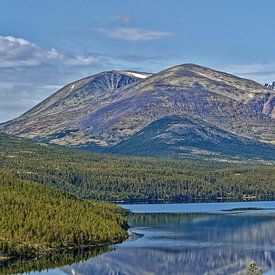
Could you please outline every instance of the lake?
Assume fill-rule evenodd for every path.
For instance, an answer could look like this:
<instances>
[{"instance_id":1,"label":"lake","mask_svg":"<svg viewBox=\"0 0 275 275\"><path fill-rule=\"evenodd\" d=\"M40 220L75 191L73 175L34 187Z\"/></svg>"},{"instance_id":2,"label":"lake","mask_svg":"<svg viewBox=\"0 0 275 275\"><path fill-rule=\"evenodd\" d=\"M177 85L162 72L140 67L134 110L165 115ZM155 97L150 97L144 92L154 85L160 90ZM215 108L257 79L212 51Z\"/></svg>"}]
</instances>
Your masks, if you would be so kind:
<instances>
[{"instance_id":1,"label":"lake","mask_svg":"<svg viewBox=\"0 0 275 275\"><path fill-rule=\"evenodd\" d=\"M32 275L87 274L123 274L127 275L156 274L246 274L249 263L253 261L264 270L265 274L275 274L275 201L267 202L217 203L183 204L152 204L122 205L133 212L128 219L131 226L129 240L96 253L92 256L81 257L72 259L73 264L61 265L51 270L50 265L45 265L49 270L43 270L43 264L39 265L41 272L35 272L27 273ZM53 266L58 266L57 260Z\"/></svg>"}]
</instances>

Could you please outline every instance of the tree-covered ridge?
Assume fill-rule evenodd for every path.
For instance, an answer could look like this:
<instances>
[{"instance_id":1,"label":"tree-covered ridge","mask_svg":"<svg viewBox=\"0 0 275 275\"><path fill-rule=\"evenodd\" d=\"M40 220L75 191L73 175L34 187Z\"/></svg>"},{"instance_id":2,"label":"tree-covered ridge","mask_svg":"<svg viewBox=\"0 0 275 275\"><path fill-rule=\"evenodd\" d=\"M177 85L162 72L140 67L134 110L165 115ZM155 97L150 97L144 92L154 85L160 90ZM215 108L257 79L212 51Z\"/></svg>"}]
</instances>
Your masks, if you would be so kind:
<instances>
[{"instance_id":1,"label":"tree-covered ridge","mask_svg":"<svg viewBox=\"0 0 275 275\"><path fill-rule=\"evenodd\" d=\"M9 169L20 178L31 180L35 182L57 187L84 198L115 201L119 200L130 201L159 200L182 201L198 199L214 200L220 197L234 199L252 198L257 199L274 199L275 189L275 164L243 163L225 163L193 161L180 161L165 159L138 157L124 157L109 155L89 153L72 150L61 147L33 143L2 136L0 140L0 167Z\"/></svg>"},{"instance_id":2,"label":"tree-covered ridge","mask_svg":"<svg viewBox=\"0 0 275 275\"><path fill-rule=\"evenodd\" d=\"M15 177L8 171L0 170L0 255L9 257L21 255L30 256L61 248L91 246L94 245L115 243L124 240L127 235L126 229L127 225L123 210L117 206L106 203L83 200L67 194L53 187L45 186Z\"/></svg>"}]
</instances>

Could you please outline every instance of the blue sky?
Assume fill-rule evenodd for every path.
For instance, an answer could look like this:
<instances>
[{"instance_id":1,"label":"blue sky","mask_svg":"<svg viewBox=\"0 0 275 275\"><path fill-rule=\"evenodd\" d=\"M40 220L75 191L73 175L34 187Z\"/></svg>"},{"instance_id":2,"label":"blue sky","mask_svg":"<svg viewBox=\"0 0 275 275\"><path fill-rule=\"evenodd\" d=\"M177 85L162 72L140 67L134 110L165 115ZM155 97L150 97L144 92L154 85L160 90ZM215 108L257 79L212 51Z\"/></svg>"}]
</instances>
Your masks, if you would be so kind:
<instances>
[{"instance_id":1,"label":"blue sky","mask_svg":"<svg viewBox=\"0 0 275 275\"><path fill-rule=\"evenodd\" d=\"M263 83L275 80L275 0L142 0L12 0L0 0L0 122L16 117L69 82L105 70L126 69L156 72L175 65L185 63L193 63L228 72Z\"/></svg>"}]
</instances>

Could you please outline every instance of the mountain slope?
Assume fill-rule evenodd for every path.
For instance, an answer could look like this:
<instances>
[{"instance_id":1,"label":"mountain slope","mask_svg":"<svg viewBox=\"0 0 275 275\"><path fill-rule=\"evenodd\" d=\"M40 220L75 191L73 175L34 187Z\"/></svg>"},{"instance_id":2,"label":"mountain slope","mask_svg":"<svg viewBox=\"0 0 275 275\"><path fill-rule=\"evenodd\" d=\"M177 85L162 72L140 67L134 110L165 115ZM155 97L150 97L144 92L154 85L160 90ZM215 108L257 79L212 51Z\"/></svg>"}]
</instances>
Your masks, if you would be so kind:
<instances>
[{"instance_id":1,"label":"mountain slope","mask_svg":"<svg viewBox=\"0 0 275 275\"><path fill-rule=\"evenodd\" d=\"M66 86L53 95L36 106L29 111L18 118L4 124L3 126L5 132L11 134L29 138L45 138L49 140L53 139L56 137L67 135L78 130L80 121L98 108L111 101L109 98L116 94L118 89L124 86L138 81L150 75L146 73L138 74L135 72L127 72L112 71L108 72L105 72L89 77L80 80L72 83ZM84 135L79 136L80 143L89 141L89 138Z\"/></svg>"},{"instance_id":2,"label":"mountain slope","mask_svg":"<svg viewBox=\"0 0 275 275\"><path fill-rule=\"evenodd\" d=\"M61 249L71 249L74 247L83 248L84 246L105 245L120 242L127 237L127 225L124 211L119 207L101 202L90 201L86 201L65 193L60 190L45 185L41 185L34 182L20 179L10 172L0 169L0 190L1 194L0 203L0 231L1 235L0 242L0 257L23 258L27 259Z\"/></svg>"},{"instance_id":3,"label":"mountain slope","mask_svg":"<svg viewBox=\"0 0 275 275\"><path fill-rule=\"evenodd\" d=\"M215 161L207 159L207 161L195 160L175 160L163 158L130 157L106 154L98 154L71 149L60 146L44 144L38 144L18 138L12 138L0 135L0 168L10 171L18 178L49 186L53 186L86 199L133 202L150 201L171 201L175 202L192 201L198 199L217 200L220 196L238 200L249 197L260 199L274 199L275 189L275 166L271 162L239 160L229 161ZM5 203L5 195L0 198Z\"/></svg>"},{"instance_id":4,"label":"mountain slope","mask_svg":"<svg viewBox=\"0 0 275 275\"><path fill-rule=\"evenodd\" d=\"M275 146L261 143L245 138L241 138L235 135L208 124L200 120L179 116L167 116L153 122L130 138L109 149L109 152L124 154L150 156L150 155L181 158L188 158L191 156L219 157L223 156L241 158L262 158L271 160L275 160Z\"/></svg>"},{"instance_id":5,"label":"mountain slope","mask_svg":"<svg viewBox=\"0 0 275 275\"><path fill-rule=\"evenodd\" d=\"M92 113L81 122L81 127L99 139L104 139L109 144L116 144L140 130L155 120L168 115L186 115L201 119L207 122L223 129L242 136L262 140L268 142L275 142L275 124L274 117L275 107L274 92L266 89L261 85L252 81L239 78L223 73L214 71L210 69L188 64L174 67L154 75L141 82L129 87L122 88L118 96L109 104Z\"/></svg>"},{"instance_id":6,"label":"mountain slope","mask_svg":"<svg viewBox=\"0 0 275 275\"><path fill-rule=\"evenodd\" d=\"M92 148L117 148L122 148L119 144L132 137L152 123L164 117L177 116L198 120L196 127L198 131L204 131L203 127L214 127L219 128L220 133L224 132L234 136L234 144L237 138L241 144L244 137L256 141L275 144L275 92L253 81L237 77L229 74L192 64L185 64L170 68L159 73L153 74L125 71L114 71L101 73L75 82L66 86L55 94L20 117L4 124L0 125L0 129L7 133L62 145L81 146ZM209 144L205 143L207 151ZM252 143L257 147L259 143ZM220 142L218 137L216 143Z\"/></svg>"}]
</instances>

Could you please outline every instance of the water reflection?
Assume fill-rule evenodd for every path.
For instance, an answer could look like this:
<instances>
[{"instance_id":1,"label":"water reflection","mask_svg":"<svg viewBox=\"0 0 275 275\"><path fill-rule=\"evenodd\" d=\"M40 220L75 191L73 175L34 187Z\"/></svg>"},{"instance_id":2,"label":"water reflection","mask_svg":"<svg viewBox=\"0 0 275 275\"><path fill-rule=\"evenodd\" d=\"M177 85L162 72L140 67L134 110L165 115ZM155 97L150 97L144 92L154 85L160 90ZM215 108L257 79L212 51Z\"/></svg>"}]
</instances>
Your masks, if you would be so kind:
<instances>
[{"instance_id":1,"label":"water reflection","mask_svg":"<svg viewBox=\"0 0 275 275\"><path fill-rule=\"evenodd\" d=\"M146 274L246 274L249 263L254 261L265 270L274 270L275 266L275 219L272 217L250 216L226 215L191 214L134 214L129 221L133 227L133 231L145 236L134 241L126 242L117 246L115 250L90 260L80 265L75 265L62 269L70 274L70 267L78 274L131 274L135 275Z\"/></svg>"},{"instance_id":2,"label":"water reflection","mask_svg":"<svg viewBox=\"0 0 275 275\"><path fill-rule=\"evenodd\" d=\"M4 262L0 262L0 274L13 274L26 272L30 272L48 270L56 268L62 266L75 263L79 263L80 261L84 261L90 259L108 251L111 251L111 249L106 247L93 247L95 248L83 249L78 249L66 250L55 252L39 258L33 259L18 259L11 260ZM52 274L57 274L58 272L56 271Z\"/></svg>"},{"instance_id":3,"label":"water reflection","mask_svg":"<svg viewBox=\"0 0 275 275\"><path fill-rule=\"evenodd\" d=\"M130 240L114 247L114 249L101 255L83 262L64 266L54 270L55 274L127 274L131 275L154 274L247 274L247 268L250 262L254 261L266 271L275 271L275 215L251 215L226 213L224 214L133 214L130 218L130 223L132 227L132 231L138 233L141 237Z\"/></svg>"}]
</instances>

